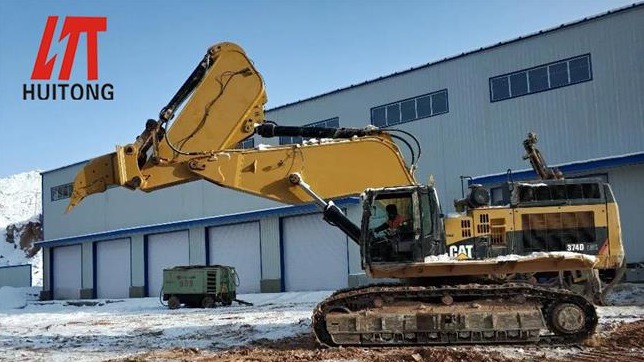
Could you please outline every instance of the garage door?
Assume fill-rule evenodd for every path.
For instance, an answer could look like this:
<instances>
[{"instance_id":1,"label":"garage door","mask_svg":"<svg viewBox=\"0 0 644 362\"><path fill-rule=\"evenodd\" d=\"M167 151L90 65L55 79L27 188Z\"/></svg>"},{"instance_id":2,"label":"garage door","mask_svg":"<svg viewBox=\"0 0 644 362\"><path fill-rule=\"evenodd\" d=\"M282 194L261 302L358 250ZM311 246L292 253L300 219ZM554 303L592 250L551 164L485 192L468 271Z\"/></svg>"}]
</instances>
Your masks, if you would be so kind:
<instances>
[{"instance_id":1,"label":"garage door","mask_svg":"<svg viewBox=\"0 0 644 362\"><path fill-rule=\"evenodd\" d=\"M336 228L323 221L321 214L309 215L285 218L282 220L283 234L284 268L283 272L286 291L333 290L348 287L348 270L347 239L346 235Z\"/></svg>"},{"instance_id":2,"label":"garage door","mask_svg":"<svg viewBox=\"0 0 644 362\"><path fill-rule=\"evenodd\" d=\"M149 297L158 297L162 286L163 274L163 269L183 265L189 265L189 232L186 230L177 232L149 235L147 237L147 279L146 283Z\"/></svg>"},{"instance_id":3,"label":"garage door","mask_svg":"<svg viewBox=\"0 0 644 362\"><path fill-rule=\"evenodd\" d=\"M97 298L128 298L131 277L130 246L130 238L98 242L96 245L96 289Z\"/></svg>"},{"instance_id":4,"label":"garage door","mask_svg":"<svg viewBox=\"0 0 644 362\"><path fill-rule=\"evenodd\" d=\"M73 245L53 248L53 289L54 299L76 299L80 298L80 293L82 277L81 260L82 256L81 245Z\"/></svg>"},{"instance_id":5,"label":"garage door","mask_svg":"<svg viewBox=\"0 0 644 362\"><path fill-rule=\"evenodd\" d=\"M247 223L209 228L209 263L212 265L224 265L233 266L238 274L241 283L237 289L238 293L260 293L261 269L260 236L259 222Z\"/></svg>"}]
</instances>

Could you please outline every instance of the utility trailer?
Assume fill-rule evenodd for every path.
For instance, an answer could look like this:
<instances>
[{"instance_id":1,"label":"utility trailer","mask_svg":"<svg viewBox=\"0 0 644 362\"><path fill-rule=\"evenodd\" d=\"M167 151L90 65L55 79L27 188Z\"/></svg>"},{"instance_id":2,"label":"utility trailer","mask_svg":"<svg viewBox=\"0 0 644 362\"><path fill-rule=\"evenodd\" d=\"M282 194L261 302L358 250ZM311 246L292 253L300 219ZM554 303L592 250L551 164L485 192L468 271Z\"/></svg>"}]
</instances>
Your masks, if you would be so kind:
<instances>
[{"instance_id":1,"label":"utility trailer","mask_svg":"<svg viewBox=\"0 0 644 362\"><path fill-rule=\"evenodd\" d=\"M229 306L236 298L236 288L239 284L239 279L234 268L229 266L218 265L206 266L177 266L163 270L163 282L162 297L163 301L167 301L167 306L171 309L179 308L183 304L188 307L214 308L218 305L225 306Z\"/></svg>"}]
</instances>

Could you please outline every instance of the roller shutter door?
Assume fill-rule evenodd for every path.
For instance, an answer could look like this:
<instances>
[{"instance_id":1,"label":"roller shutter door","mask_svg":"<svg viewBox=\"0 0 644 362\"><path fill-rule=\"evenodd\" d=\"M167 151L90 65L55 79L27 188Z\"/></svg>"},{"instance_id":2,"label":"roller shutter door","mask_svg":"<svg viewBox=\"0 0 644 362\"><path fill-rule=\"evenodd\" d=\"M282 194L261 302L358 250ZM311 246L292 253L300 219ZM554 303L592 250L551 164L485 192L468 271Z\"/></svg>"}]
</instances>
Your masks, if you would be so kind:
<instances>
[{"instance_id":1,"label":"roller shutter door","mask_svg":"<svg viewBox=\"0 0 644 362\"><path fill-rule=\"evenodd\" d=\"M226 265L234 267L239 276L240 284L237 289L238 293L260 293L261 269L260 234L259 222L252 222L241 224L231 225L209 228L209 261L210 265Z\"/></svg>"},{"instance_id":2,"label":"roller shutter door","mask_svg":"<svg viewBox=\"0 0 644 362\"><path fill-rule=\"evenodd\" d=\"M82 256L81 245L73 245L71 246L57 247L53 249L53 291L54 299L76 299L80 298L80 292L82 280Z\"/></svg>"},{"instance_id":3,"label":"roller shutter door","mask_svg":"<svg viewBox=\"0 0 644 362\"><path fill-rule=\"evenodd\" d=\"M155 297L159 297L163 279L163 269L183 265L189 265L189 232L186 230L177 232L149 235L147 237L147 283L148 296Z\"/></svg>"},{"instance_id":4,"label":"roller shutter door","mask_svg":"<svg viewBox=\"0 0 644 362\"><path fill-rule=\"evenodd\" d=\"M346 235L336 228L323 221L321 214L282 218L283 235L284 281L286 291L336 290L348 286L348 262L347 239Z\"/></svg>"},{"instance_id":5,"label":"roller shutter door","mask_svg":"<svg viewBox=\"0 0 644 362\"><path fill-rule=\"evenodd\" d=\"M100 242L96 243L96 290L97 298L128 298L131 277L130 244L130 239L128 238Z\"/></svg>"}]
</instances>

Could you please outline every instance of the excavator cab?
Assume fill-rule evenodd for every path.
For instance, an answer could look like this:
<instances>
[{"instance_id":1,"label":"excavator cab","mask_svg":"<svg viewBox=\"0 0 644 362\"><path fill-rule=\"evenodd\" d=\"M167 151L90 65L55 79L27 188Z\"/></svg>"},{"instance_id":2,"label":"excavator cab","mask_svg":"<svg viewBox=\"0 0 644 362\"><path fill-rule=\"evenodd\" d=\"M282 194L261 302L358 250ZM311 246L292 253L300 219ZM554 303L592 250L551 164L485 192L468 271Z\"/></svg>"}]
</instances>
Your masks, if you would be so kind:
<instances>
[{"instance_id":1,"label":"excavator cab","mask_svg":"<svg viewBox=\"0 0 644 362\"><path fill-rule=\"evenodd\" d=\"M441 233L442 223L438 201L434 189L424 185L418 185L393 188L371 189L364 193L361 241L363 259L368 263L406 263L423 261L426 256L444 253L445 246Z\"/></svg>"}]
</instances>

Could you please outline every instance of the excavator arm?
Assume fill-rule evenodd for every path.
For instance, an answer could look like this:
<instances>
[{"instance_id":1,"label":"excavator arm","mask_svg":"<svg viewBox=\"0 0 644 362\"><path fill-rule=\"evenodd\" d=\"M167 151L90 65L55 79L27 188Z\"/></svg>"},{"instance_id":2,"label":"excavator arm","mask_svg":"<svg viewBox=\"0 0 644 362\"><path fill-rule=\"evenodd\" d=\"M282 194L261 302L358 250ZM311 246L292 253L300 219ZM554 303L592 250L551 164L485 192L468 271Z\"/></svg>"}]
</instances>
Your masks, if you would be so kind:
<instances>
[{"instance_id":1,"label":"excavator arm","mask_svg":"<svg viewBox=\"0 0 644 362\"><path fill-rule=\"evenodd\" d=\"M539 175L542 180L560 180L564 178L562 172L555 168L554 169L547 166L544 158L536 145L538 141L536 133L533 132L529 132L526 139L522 142L526 153L523 157L524 160L529 160L534 171Z\"/></svg>"},{"instance_id":2,"label":"excavator arm","mask_svg":"<svg viewBox=\"0 0 644 362\"><path fill-rule=\"evenodd\" d=\"M167 106L161 110L158 121L148 120L145 129L134 142L125 146L117 146L116 152L98 157L90 161L76 176L72 196L67 211L71 209L89 194L104 192L111 184L147 191L196 180L198 176L184 166L193 157L217 150L230 148L253 133L253 124L264 120L263 108L266 98L263 80L241 47L231 43L221 43L211 47L192 73ZM174 121L175 112L186 102Z\"/></svg>"},{"instance_id":3,"label":"excavator arm","mask_svg":"<svg viewBox=\"0 0 644 362\"><path fill-rule=\"evenodd\" d=\"M390 134L372 127L363 129L344 129L280 127L264 120L264 106L266 97L262 78L240 47L230 43L221 43L210 48L202 61L166 107L162 109L158 120L148 120L144 131L130 144L117 147L116 152L92 159L76 176L68 211L80 203L82 199L92 194L103 192L112 184L148 192L175 185L202 179L224 187L290 204L305 203L360 194L367 188L407 185L415 184L412 168L408 168ZM272 147L260 146L253 149L238 149L235 145L256 133L265 136L291 135L295 134L326 137L304 143ZM181 109L174 122L174 112Z\"/></svg>"}]
</instances>

